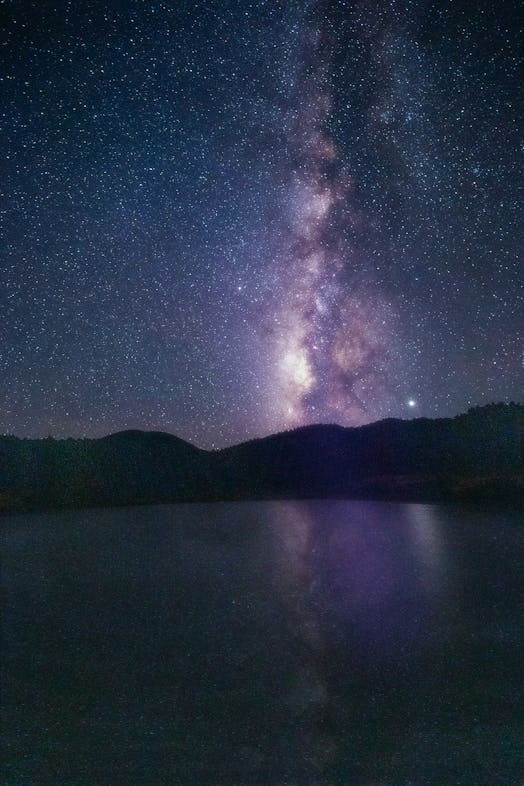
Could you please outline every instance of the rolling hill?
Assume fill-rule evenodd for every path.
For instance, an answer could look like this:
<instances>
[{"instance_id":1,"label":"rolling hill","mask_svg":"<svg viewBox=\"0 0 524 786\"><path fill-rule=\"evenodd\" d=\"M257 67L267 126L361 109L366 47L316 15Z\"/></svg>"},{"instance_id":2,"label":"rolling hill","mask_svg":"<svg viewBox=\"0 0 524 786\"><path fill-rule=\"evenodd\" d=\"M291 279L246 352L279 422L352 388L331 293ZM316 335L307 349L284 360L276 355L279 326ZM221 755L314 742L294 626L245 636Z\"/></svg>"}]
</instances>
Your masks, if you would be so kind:
<instances>
[{"instance_id":1,"label":"rolling hill","mask_svg":"<svg viewBox=\"0 0 524 786\"><path fill-rule=\"evenodd\" d=\"M17 510L221 500L322 497L349 497L409 500L455 500L520 504L524 496L523 442L524 406L516 404L492 404L453 418L433 420L421 418L407 421L390 419L351 429L335 425L312 425L250 441L218 451L204 451L175 436L161 432L123 431L98 439L33 440L7 436L0 437L0 510L7 512Z\"/></svg>"}]
</instances>

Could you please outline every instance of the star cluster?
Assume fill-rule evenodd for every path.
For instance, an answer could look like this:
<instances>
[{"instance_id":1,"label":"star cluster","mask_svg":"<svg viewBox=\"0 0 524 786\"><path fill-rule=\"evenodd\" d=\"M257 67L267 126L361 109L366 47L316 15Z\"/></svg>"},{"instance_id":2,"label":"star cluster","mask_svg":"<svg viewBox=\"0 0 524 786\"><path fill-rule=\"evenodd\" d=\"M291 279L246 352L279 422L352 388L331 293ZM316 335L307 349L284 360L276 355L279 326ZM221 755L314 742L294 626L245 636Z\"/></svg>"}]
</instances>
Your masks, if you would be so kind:
<instances>
[{"instance_id":1,"label":"star cluster","mask_svg":"<svg viewBox=\"0 0 524 786\"><path fill-rule=\"evenodd\" d=\"M277 4L268 0L185 2L74 3L70 0L8 0L0 4L3 37L1 74L3 139L0 358L0 431L22 435L94 436L129 427L164 429L209 448L309 422L336 422L349 426L389 416L446 416L492 400L518 400L524 388L522 359L521 178L519 169L523 148L517 3L499 3L315 0Z\"/></svg>"}]
</instances>

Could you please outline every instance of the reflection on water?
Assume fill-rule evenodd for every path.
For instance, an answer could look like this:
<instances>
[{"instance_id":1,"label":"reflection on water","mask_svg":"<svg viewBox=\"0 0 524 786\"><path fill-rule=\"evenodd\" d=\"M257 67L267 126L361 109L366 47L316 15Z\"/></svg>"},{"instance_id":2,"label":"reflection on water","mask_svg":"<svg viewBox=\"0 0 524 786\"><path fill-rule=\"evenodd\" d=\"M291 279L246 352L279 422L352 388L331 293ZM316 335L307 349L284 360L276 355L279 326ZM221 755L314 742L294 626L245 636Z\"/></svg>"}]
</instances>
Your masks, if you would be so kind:
<instances>
[{"instance_id":1,"label":"reflection on water","mask_svg":"<svg viewBox=\"0 0 524 786\"><path fill-rule=\"evenodd\" d=\"M298 732L290 751L293 762L299 759L306 763L309 775L321 776L325 766L335 758L335 742L327 721L329 709L329 696L323 669L325 650L320 618L312 600L317 583L315 564L318 536L311 507L297 502L284 504L273 504L270 512L271 530L273 541L273 564L275 588L281 595L285 606L289 629L290 649L294 646L297 652L296 662L283 695L284 709L290 722L296 726Z\"/></svg>"},{"instance_id":2,"label":"reflection on water","mask_svg":"<svg viewBox=\"0 0 524 786\"><path fill-rule=\"evenodd\" d=\"M400 650L403 658L407 656L406 645L416 646L438 613L449 593L450 558L444 551L444 536L440 529L437 514L429 505L386 505L382 503L356 502L347 507L347 503L327 502L318 506L295 503L294 518L301 521L304 532L308 533L308 549L293 561L295 565L308 565L310 582L307 593L316 592L314 603L310 605L322 619L330 616L331 622L350 635L358 633L360 646L366 647L382 658L394 658Z\"/></svg>"},{"instance_id":3,"label":"reflection on water","mask_svg":"<svg viewBox=\"0 0 524 786\"><path fill-rule=\"evenodd\" d=\"M119 510L95 510L4 519L2 566L4 782L8 783L131 784L268 784L371 786L520 785L522 735L516 686L521 678L522 609L518 568L524 533L510 512L482 512L448 507L347 501L309 501L165 506Z\"/></svg>"},{"instance_id":4,"label":"reflection on water","mask_svg":"<svg viewBox=\"0 0 524 786\"><path fill-rule=\"evenodd\" d=\"M414 504L406 507L405 514L410 524L409 533L412 552L420 573L421 584L426 594L435 600L446 593L448 588L451 556L446 549L444 528L440 525L438 515L438 508L433 505Z\"/></svg>"}]
</instances>

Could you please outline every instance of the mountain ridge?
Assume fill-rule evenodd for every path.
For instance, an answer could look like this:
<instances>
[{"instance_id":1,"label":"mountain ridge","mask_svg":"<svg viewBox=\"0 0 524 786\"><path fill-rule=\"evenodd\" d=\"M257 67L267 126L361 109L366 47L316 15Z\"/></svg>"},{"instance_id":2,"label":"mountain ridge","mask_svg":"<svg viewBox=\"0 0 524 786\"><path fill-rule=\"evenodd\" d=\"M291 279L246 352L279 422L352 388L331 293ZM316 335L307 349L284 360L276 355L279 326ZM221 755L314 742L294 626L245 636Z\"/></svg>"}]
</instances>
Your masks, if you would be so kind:
<instances>
[{"instance_id":1,"label":"mountain ridge","mask_svg":"<svg viewBox=\"0 0 524 786\"><path fill-rule=\"evenodd\" d=\"M345 427L338 424L313 424L253 439L213 451L204 450L178 437L162 431L123 430L95 439L31 439L0 435L0 512L27 510L202 501L320 497L350 497L423 501L460 501L520 504L524 496L523 444L524 438L524 405L512 403L480 406L452 418L387 419L356 427Z\"/></svg>"}]
</instances>

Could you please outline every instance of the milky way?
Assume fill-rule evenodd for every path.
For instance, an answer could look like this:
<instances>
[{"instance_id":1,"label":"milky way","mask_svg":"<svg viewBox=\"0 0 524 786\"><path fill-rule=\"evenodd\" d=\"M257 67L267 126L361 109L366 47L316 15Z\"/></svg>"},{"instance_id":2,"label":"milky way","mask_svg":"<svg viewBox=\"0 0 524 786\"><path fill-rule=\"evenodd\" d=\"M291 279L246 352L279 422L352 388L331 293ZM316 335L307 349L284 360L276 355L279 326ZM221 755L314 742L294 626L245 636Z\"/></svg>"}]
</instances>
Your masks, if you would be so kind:
<instances>
[{"instance_id":1,"label":"milky way","mask_svg":"<svg viewBox=\"0 0 524 786\"><path fill-rule=\"evenodd\" d=\"M295 87L295 99L288 120L288 146L292 167L289 172L287 244L279 260L283 293L275 333L276 395L290 423L300 424L322 420L356 425L376 418L388 411L392 348L396 340L394 320L391 308L371 281L359 280L362 264L350 240L355 223L365 224L366 216L358 213L352 204L351 175L344 166L336 144L326 127L332 103L329 85L329 64L321 30L305 26L302 38L302 68Z\"/></svg>"},{"instance_id":2,"label":"milky way","mask_svg":"<svg viewBox=\"0 0 524 786\"><path fill-rule=\"evenodd\" d=\"M522 181L516 166L522 147L519 29L516 2L487 3L345 0L180 2L129 0L125 3L20 0L1 4L4 45L0 53L3 147L0 282L0 431L26 436L97 436L124 428L163 429L204 447L215 447L317 421L354 425L384 417L451 416L477 404L520 398L524 387L522 359Z\"/></svg>"}]
</instances>

